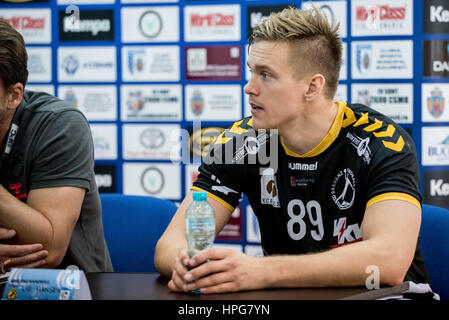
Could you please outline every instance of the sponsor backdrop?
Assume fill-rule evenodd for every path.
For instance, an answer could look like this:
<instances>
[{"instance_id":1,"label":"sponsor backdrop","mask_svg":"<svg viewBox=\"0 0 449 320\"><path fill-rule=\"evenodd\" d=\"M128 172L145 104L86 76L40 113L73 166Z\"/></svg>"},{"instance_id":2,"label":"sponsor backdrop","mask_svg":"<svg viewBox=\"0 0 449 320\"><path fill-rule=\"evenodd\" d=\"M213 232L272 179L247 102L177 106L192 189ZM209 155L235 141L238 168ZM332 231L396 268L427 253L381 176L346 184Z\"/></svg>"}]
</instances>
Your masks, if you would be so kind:
<instances>
[{"instance_id":1,"label":"sponsor backdrop","mask_svg":"<svg viewBox=\"0 0 449 320\"><path fill-rule=\"evenodd\" d=\"M250 75L246 67L247 38L253 28L272 12L293 5L299 8L311 5L307 1L271 0L0 0L0 16L4 17L24 36L29 54L29 89L50 92L78 107L85 114L91 125L95 149L97 181L100 191L155 196L180 202L197 176L198 164L205 147L219 135L223 129L251 113L243 88ZM411 133L416 145L420 161L421 187L425 203L449 208L449 2L445 0L338 0L332 1L314 1L315 5L326 14L329 21L340 21L340 33L344 43L344 58L336 100L365 103L391 117ZM261 255L259 226L247 201L244 197L217 241L254 255Z\"/></svg>"}]
</instances>

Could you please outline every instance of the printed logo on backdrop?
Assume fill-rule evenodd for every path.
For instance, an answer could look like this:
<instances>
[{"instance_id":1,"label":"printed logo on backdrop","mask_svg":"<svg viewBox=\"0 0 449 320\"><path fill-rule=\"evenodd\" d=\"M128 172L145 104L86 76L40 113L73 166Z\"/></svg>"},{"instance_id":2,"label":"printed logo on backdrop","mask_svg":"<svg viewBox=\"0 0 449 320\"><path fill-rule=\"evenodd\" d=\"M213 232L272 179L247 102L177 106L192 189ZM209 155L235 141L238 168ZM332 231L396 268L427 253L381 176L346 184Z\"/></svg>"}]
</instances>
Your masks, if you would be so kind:
<instances>
[{"instance_id":1,"label":"printed logo on backdrop","mask_svg":"<svg viewBox=\"0 0 449 320\"><path fill-rule=\"evenodd\" d=\"M191 121L195 120L224 121L238 121L241 117L241 85L186 85L185 90L186 108L185 106L186 116L186 120Z\"/></svg>"},{"instance_id":2,"label":"printed logo on backdrop","mask_svg":"<svg viewBox=\"0 0 449 320\"><path fill-rule=\"evenodd\" d=\"M175 124L156 125L152 124L124 124L122 130L123 159L150 159L179 160L180 145L179 143L181 134L179 125Z\"/></svg>"},{"instance_id":3,"label":"printed logo on backdrop","mask_svg":"<svg viewBox=\"0 0 449 320\"><path fill-rule=\"evenodd\" d=\"M181 196L181 168L179 165L163 163L129 163L125 162L123 165L123 194L140 195L150 195L168 199L179 199Z\"/></svg>"},{"instance_id":4,"label":"printed logo on backdrop","mask_svg":"<svg viewBox=\"0 0 449 320\"><path fill-rule=\"evenodd\" d=\"M58 82L93 82L97 81L108 82L114 82L116 79L116 48L112 46L92 46L88 47L58 47Z\"/></svg>"},{"instance_id":5,"label":"printed logo on backdrop","mask_svg":"<svg viewBox=\"0 0 449 320\"><path fill-rule=\"evenodd\" d=\"M75 14L68 15L65 10L59 10L59 41L87 41L114 40L114 12L112 9L108 10L104 9L102 10L79 10L79 16L73 15Z\"/></svg>"},{"instance_id":6,"label":"printed logo on backdrop","mask_svg":"<svg viewBox=\"0 0 449 320\"><path fill-rule=\"evenodd\" d=\"M175 42L179 41L179 6L165 6L161 7L157 6L147 7L142 7L123 7L121 10L121 26L122 42L126 43L147 42Z\"/></svg>"},{"instance_id":7,"label":"printed logo on backdrop","mask_svg":"<svg viewBox=\"0 0 449 320\"><path fill-rule=\"evenodd\" d=\"M413 84L395 84L392 83L388 84L352 84L352 103L360 103L370 107L388 116L398 123L413 123Z\"/></svg>"},{"instance_id":8,"label":"printed logo on backdrop","mask_svg":"<svg viewBox=\"0 0 449 320\"><path fill-rule=\"evenodd\" d=\"M122 81L179 81L180 77L180 59L179 46L142 46L138 47L122 47Z\"/></svg>"},{"instance_id":9,"label":"printed logo on backdrop","mask_svg":"<svg viewBox=\"0 0 449 320\"><path fill-rule=\"evenodd\" d=\"M241 50L240 46L215 46L213 47L185 47L186 65L186 80L241 80Z\"/></svg>"},{"instance_id":10,"label":"printed logo on backdrop","mask_svg":"<svg viewBox=\"0 0 449 320\"><path fill-rule=\"evenodd\" d=\"M62 63L62 66L67 75L74 75L75 73L78 69L80 64L79 60L76 56L72 55L69 55L65 57Z\"/></svg>"},{"instance_id":11,"label":"printed logo on backdrop","mask_svg":"<svg viewBox=\"0 0 449 320\"><path fill-rule=\"evenodd\" d=\"M368 74L372 64L372 45L370 44L359 44L357 45L356 46L356 62L357 70L358 70L360 74L364 75Z\"/></svg>"},{"instance_id":12,"label":"printed logo on backdrop","mask_svg":"<svg viewBox=\"0 0 449 320\"><path fill-rule=\"evenodd\" d=\"M351 10L352 36L360 36L391 35L412 35L413 31L413 26L412 22L413 14L413 0L397 0L393 2L386 0L378 0L374 2L370 0L351 1Z\"/></svg>"},{"instance_id":13,"label":"printed logo on backdrop","mask_svg":"<svg viewBox=\"0 0 449 320\"><path fill-rule=\"evenodd\" d=\"M90 126L93 138L95 160L113 160L117 159L117 128L115 124L90 124Z\"/></svg>"},{"instance_id":14,"label":"printed logo on backdrop","mask_svg":"<svg viewBox=\"0 0 449 320\"><path fill-rule=\"evenodd\" d=\"M129 49L127 52L127 63L130 74L138 74L142 72L144 68L144 62L146 58L146 56L145 58L146 53L144 49Z\"/></svg>"},{"instance_id":15,"label":"printed logo on backdrop","mask_svg":"<svg viewBox=\"0 0 449 320\"><path fill-rule=\"evenodd\" d=\"M26 44L35 44L42 43L47 44L51 43L51 9L7 9L3 8L0 12L0 17L3 18L11 24L23 37Z\"/></svg>"},{"instance_id":16,"label":"printed logo on backdrop","mask_svg":"<svg viewBox=\"0 0 449 320\"><path fill-rule=\"evenodd\" d=\"M117 193L116 176L116 169L115 165L95 164L94 173L95 171L95 178L99 193Z\"/></svg>"},{"instance_id":17,"label":"printed logo on backdrop","mask_svg":"<svg viewBox=\"0 0 449 320\"><path fill-rule=\"evenodd\" d=\"M161 121L169 120L176 121L181 120L182 108L182 94L180 85L121 85L121 102L122 120L127 120L146 121L144 120Z\"/></svg>"},{"instance_id":18,"label":"printed logo on backdrop","mask_svg":"<svg viewBox=\"0 0 449 320\"><path fill-rule=\"evenodd\" d=\"M161 147L165 142L166 139L164 134L160 129L156 128L148 128L141 133L139 137L140 143L145 147L149 149L157 149Z\"/></svg>"},{"instance_id":19,"label":"printed logo on backdrop","mask_svg":"<svg viewBox=\"0 0 449 320\"><path fill-rule=\"evenodd\" d=\"M158 36L162 30L163 26L163 22L161 17L157 12L152 10L147 10L149 11L144 12L140 18L139 21L139 29L144 36L150 39Z\"/></svg>"},{"instance_id":20,"label":"printed logo on backdrop","mask_svg":"<svg viewBox=\"0 0 449 320\"><path fill-rule=\"evenodd\" d=\"M51 47L27 47L28 60L28 64L27 66L29 74L28 77L28 82L49 82L52 80Z\"/></svg>"},{"instance_id":21,"label":"printed logo on backdrop","mask_svg":"<svg viewBox=\"0 0 449 320\"><path fill-rule=\"evenodd\" d=\"M204 107L204 99L200 90L194 90L192 96L190 100L190 107L192 112L195 116L199 116L202 114Z\"/></svg>"},{"instance_id":22,"label":"printed logo on backdrop","mask_svg":"<svg viewBox=\"0 0 449 320\"><path fill-rule=\"evenodd\" d=\"M160 193L163 188L165 183L164 176L162 172L162 171L155 167L152 167L145 169L141 176L141 185L142 187L148 194L153 195Z\"/></svg>"},{"instance_id":23,"label":"printed logo on backdrop","mask_svg":"<svg viewBox=\"0 0 449 320\"><path fill-rule=\"evenodd\" d=\"M437 166L442 165L449 165L449 127L422 127L422 165L433 165Z\"/></svg>"},{"instance_id":24,"label":"printed logo on backdrop","mask_svg":"<svg viewBox=\"0 0 449 320\"><path fill-rule=\"evenodd\" d=\"M428 122L449 121L449 111L447 107L447 104L449 100L449 84L445 83L422 83L422 122Z\"/></svg>"},{"instance_id":25,"label":"printed logo on backdrop","mask_svg":"<svg viewBox=\"0 0 449 320\"><path fill-rule=\"evenodd\" d=\"M341 38L347 37L347 1L337 1L314 1L313 4L318 10L326 16L329 23L334 24L339 23L339 34ZM302 9L311 8L313 2L309 1L302 1Z\"/></svg>"},{"instance_id":26,"label":"printed logo on backdrop","mask_svg":"<svg viewBox=\"0 0 449 320\"><path fill-rule=\"evenodd\" d=\"M83 85L70 86L62 85L58 87L58 97L70 103L81 110L88 120L101 121L116 120L117 116L116 114L117 108L117 95L115 86L107 85L91 85L87 86Z\"/></svg>"},{"instance_id":27,"label":"printed logo on backdrop","mask_svg":"<svg viewBox=\"0 0 449 320\"><path fill-rule=\"evenodd\" d=\"M409 40L397 40L393 41L354 41L351 43L352 49L352 78L358 79L377 78L385 79L386 78L396 78L400 79L413 77L413 41Z\"/></svg>"},{"instance_id":28,"label":"printed logo on backdrop","mask_svg":"<svg viewBox=\"0 0 449 320\"><path fill-rule=\"evenodd\" d=\"M240 5L198 5L194 6L184 6L184 37L185 41L240 41L241 37L240 16Z\"/></svg>"},{"instance_id":29,"label":"printed logo on backdrop","mask_svg":"<svg viewBox=\"0 0 449 320\"><path fill-rule=\"evenodd\" d=\"M449 40L423 40L423 77L449 77Z\"/></svg>"},{"instance_id":30,"label":"printed logo on backdrop","mask_svg":"<svg viewBox=\"0 0 449 320\"><path fill-rule=\"evenodd\" d=\"M260 24L269 17L270 13L275 12L279 12L288 7L289 7L289 4L281 4L277 5L255 6L247 6L247 37L250 37L255 27Z\"/></svg>"},{"instance_id":31,"label":"printed logo on backdrop","mask_svg":"<svg viewBox=\"0 0 449 320\"><path fill-rule=\"evenodd\" d=\"M430 92L431 96L427 98L427 108L430 114L436 119L440 117L444 110L445 104L445 100L442 94L442 91L437 87L436 87Z\"/></svg>"},{"instance_id":32,"label":"printed logo on backdrop","mask_svg":"<svg viewBox=\"0 0 449 320\"><path fill-rule=\"evenodd\" d=\"M423 202L429 204L442 207L449 207L449 171L423 171Z\"/></svg>"},{"instance_id":33,"label":"printed logo on backdrop","mask_svg":"<svg viewBox=\"0 0 449 320\"><path fill-rule=\"evenodd\" d=\"M209 147L216 139L226 128L224 127L214 127L210 126L208 127L202 127L198 129L194 127L188 127L187 129L189 133L189 141L188 146L189 150L190 160L200 160L207 155L209 151Z\"/></svg>"},{"instance_id":34,"label":"printed logo on backdrop","mask_svg":"<svg viewBox=\"0 0 449 320\"><path fill-rule=\"evenodd\" d=\"M423 0L423 32L431 34L449 34L449 4L447 0Z\"/></svg>"}]
</instances>

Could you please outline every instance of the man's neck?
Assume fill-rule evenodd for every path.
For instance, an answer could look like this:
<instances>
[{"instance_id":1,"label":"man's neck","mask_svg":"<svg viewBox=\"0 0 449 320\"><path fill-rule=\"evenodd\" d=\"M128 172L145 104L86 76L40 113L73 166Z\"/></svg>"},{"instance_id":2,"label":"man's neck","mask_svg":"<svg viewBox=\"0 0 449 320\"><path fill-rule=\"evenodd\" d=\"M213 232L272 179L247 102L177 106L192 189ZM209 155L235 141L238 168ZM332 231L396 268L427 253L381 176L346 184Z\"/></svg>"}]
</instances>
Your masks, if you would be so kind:
<instances>
[{"instance_id":1,"label":"man's neck","mask_svg":"<svg viewBox=\"0 0 449 320\"><path fill-rule=\"evenodd\" d=\"M279 132L286 147L295 153L300 155L305 154L314 149L325 137L329 132L336 118L338 111L338 104L328 101L330 102L319 105L310 106L302 118L297 119L294 124Z\"/></svg>"}]
</instances>

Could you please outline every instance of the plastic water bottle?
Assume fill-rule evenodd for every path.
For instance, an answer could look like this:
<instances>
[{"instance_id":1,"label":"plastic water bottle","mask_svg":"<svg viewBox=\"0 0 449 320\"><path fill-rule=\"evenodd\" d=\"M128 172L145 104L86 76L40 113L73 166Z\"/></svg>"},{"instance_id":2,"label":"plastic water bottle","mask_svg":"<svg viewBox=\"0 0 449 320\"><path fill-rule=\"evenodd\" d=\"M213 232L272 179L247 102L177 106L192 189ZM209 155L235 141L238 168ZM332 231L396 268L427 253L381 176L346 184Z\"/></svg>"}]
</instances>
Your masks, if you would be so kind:
<instances>
[{"instance_id":1,"label":"plastic water bottle","mask_svg":"<svg viewBox=\"0 0 449 320\"><path fill-rule=\"evenodd\" d=\"M211 205L207 201L207 193L202 191L195 191L193 194L193 201L188 208L186 212L186 238L188 246L188 253L191 258L199 251L212 247L215 237L215 217L214 210Z\"/></svg>"}]
</instances>

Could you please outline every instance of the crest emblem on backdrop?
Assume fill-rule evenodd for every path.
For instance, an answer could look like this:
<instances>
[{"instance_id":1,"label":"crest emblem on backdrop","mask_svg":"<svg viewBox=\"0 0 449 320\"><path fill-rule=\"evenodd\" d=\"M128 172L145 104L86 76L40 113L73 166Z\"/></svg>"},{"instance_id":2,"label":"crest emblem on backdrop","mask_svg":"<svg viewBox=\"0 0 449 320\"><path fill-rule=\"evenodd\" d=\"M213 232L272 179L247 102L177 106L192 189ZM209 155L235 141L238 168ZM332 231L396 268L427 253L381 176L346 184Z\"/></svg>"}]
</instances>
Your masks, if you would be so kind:
<instances>
[{"instance_id":1,"label":"crest emblem on backdrop","mask_svg":"<svg viewBox=\"0 0 449 320\"><path fill-rule=\"evenodd\" d=\"M444 110L445 106L445 99L442 94L442 91L437 87L435 87L431 92L431 96L427 98L427 108L429 112L433 117L437 119L440 117Z\"/></svg>"}]
</instances>

